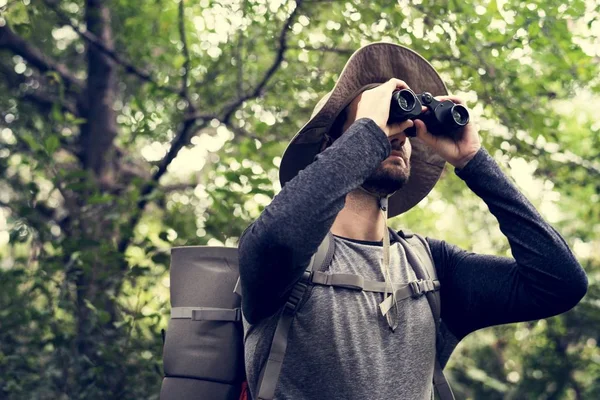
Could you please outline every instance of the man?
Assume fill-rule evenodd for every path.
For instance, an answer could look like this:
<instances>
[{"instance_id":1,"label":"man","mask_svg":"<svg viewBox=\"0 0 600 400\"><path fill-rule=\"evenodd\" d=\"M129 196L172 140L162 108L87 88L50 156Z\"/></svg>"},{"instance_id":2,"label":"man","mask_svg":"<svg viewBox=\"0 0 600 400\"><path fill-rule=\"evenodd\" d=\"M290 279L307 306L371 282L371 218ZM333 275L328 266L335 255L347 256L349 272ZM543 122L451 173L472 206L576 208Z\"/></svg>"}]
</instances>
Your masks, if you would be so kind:
<instances>
[{"instance_id":1,"label":"man","mask_svg":"<svg viewBox=\"0 0 600 400\"><path fill-rule=\"evenodd\" d=\"M296 313L287 338L287 349L274 394L275 399L431 399L435 360L444 366L456 345L465 335L487 326L549 317L568 310L577 304L587 291L587 277L562 238L541 216L498 167L480 143L477 127L470 122L456 139L431 135L419 119L387 125L392 92L410 86L417 93L428 91L438 96L446 94L445 86L431 65L417 54L401 46L378 42L361 48L350 58L333 90L319 103L310 121L295 135L282 160L280 175L284 188L241 237L239 247L248 382L254 399L281 311L295 284L299 281L313 254L330 231L334 236L336 250L326 272L360 275L369 280L399 286L415 279L415 274L400 243L389 244L387 217L406 211L427 195L438 179L445 162L452 164L459 177L486 203L508 239L514 258L473 254L445 242L427 237L440 285L441 307L440 335L436 354L436 324L425 296L400 300L384 315L380 307L387 294L315 285ZM405 129L415 126L417 138L406 138ZM440 97L463 103L458 97Z\"/></svg>"}]
</instances>

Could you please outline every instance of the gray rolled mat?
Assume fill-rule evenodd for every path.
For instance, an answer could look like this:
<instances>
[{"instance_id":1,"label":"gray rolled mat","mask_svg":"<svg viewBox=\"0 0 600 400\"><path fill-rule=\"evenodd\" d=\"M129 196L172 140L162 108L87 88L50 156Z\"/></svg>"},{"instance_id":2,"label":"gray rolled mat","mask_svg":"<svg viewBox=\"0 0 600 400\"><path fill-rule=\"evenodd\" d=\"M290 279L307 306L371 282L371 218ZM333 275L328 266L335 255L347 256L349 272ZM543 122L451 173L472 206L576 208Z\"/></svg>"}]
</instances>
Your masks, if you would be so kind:
<instances>
[{"instance_id":1,"label":"gray rolled mat","mask_svg":"<svg viewBox=\"0 0 600 400\"><path fill-rule=\"evenodd\" d=\"M245 378L244 367L243 330L241 322L194 320L190 318L170 318L163 350L163 357L165 377L161 391L161 400L176 399L180 400L197 399L238 400L241 384ZM214 308L233 309L241 307L241 297L233 292L238 276L238 257L236 248L197 246L173 248L171 252L170 281L171 307Z\"/></svg>"},{"instance_id":2,"label":"gray rolled mat","mask_svg":"<svg viewBox=\"0 0 600 400\"><path fill-rule=\"evenodd\" d=\"M239 388L235 388L230 385L198 380L166 377L163 381L160 396L160 400L185 400L189 399L200 400L214 400L233 399L237 400L239 397Z\"/></svg>"}]
</instances>

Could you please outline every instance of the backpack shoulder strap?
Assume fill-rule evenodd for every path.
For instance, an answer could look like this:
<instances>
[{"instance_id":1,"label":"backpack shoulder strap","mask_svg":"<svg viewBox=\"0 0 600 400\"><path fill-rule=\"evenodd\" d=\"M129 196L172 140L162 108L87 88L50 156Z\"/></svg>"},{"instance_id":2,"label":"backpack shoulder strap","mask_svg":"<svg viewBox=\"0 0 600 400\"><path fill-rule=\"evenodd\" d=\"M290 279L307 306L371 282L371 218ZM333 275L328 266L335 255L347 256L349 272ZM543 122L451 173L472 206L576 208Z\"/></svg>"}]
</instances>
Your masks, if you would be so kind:
<instances>
[{"instance_id":1,"label":"backpack shoulder strap","mask_svg":"<svg viewBox=\"0 0 600 400\"><path fill-rule=\"evenodd\" d=\"M317 271L321 271L325 269L330 263L334 253L335 249L335 242L330 231L328 233L322 242L319 246L316 253L312 256L306 271L310 272L314 270ZM240 278L238 277L236 284L233 291L242 297L242 291Z\"/></svg>"},{"instance_id":2,"label":"backpack shoulder strap","mask_svg":"<svg viewBox=\"0 0 600 400\"><path fill-rule=\"evenodd\" d=\"M406 230L401 231L398 233L391 229L390 230L391 235L398 240L405 250L407 257L409 263L413 269L418 279L426 279L437 280L437 275L431 251L427 242L423 237ZM451 389L445 377L437 355L436 354L435 361L433 382L436 390L441 400L454 400L455 398ZM434 320L436 329L436 350L442 350L437 348L440 342L439 331L441 309L440 294L440 290L426 293Z\"/></svg>"},{"instance_id":3,"label":"backpack shoulder strap","mask_svg":"<svg viewBox=\"0 0 600 400\"><path fill-rule=\"evenodd\" d=\"M307 271L321 271L327 267L330 263L332 259L335 248L335 242L332 233L328 231L328 233L311 259L309 266L307 267Z\"/></svg>"},{"instance_id":4,"label":"backpack shoulder strap","mask_svg":"<svg viewBox=\"0 0 600 400\"><path fill-rule=\"evenodd\" d=\"M325 269L331 261L335 248L334 240L330 231L326 236L316 252L312 257L303 277L295 284L280 316L275 332L267 360L262 369L259 377L259 381L257 389L257 396L258 400L270 400L274 398L276 386L280 375L287 347L289 331L298 306L307 291L310 275L313 270L319 271Z\"/></svg>"},{"instance_id":5,"label":"backpack shoulder strap","mask_svg":"<svg viewBox=\"0 0 600 400\"><path fill-rule=\"evenodd\" d=\"M431 250L425 238L421 235L409 232L409 236L406 237L407 242L411 245L417 254L420 260L423 261L423 264L430 279L437 280L437 272L435 267Z\"/></svg>"},{"instance_id":6,"label":"backpack shoulder strap","mask_svg":"<svg viewBox=\"0 0 600 400\"><path fill-rule=\"evenodd\" d=\"M393 234L403 247L406 253L408 260L416 275L417 279L425 279L436 280L438 279L432 255L428 244L424 238L407 230L402 230L398 233L392 230ZM440 292L437 291L426 294L430 304L436 325L436 332L438 329L441 311L440 302Z\"/></svg>"}]
</instances>

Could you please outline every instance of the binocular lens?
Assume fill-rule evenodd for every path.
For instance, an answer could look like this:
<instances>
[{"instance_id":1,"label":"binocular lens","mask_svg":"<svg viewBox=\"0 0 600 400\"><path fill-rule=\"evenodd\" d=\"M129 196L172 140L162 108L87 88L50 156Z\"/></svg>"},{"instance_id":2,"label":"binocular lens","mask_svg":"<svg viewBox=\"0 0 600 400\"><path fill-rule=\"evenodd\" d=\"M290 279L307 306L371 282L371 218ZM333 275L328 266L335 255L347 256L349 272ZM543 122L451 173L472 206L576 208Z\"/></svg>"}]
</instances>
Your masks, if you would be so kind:
<instances>
[{"instance_id":1,"label":"binocular lens","mask_svg":"<svg viewBox=\"0 0 600 400\"><path fill-rule=\"evenodd\" d=\"M408 90L401 90L398 95L398 103L402 111L408 112L412 111L415 106L415 104L417 100L414 94Z\"/></svg>"},{"instance_id":2,"label":"binocular lens","mask_svg":"<svg viewBox=\"0 0 600 400\"><path fill-rule=\"evenodd\" d=\"M460 105L456 105L452 107L451 112L452 117L455 123L460 126L463 126L467 124L469 120L469 114L467 110L464 106Z\"/></svg>"},{"instance_id":3,"label":"binocular lens","mask_svg":"<svg viewBox=\"0 0 600 400\"><path fill-rule=\"evenodd\" d=\"M407 110L408 108L408 103L406 99L401 97L399 100L399 104L402 110Z\"/></svg>"}]
</instances>

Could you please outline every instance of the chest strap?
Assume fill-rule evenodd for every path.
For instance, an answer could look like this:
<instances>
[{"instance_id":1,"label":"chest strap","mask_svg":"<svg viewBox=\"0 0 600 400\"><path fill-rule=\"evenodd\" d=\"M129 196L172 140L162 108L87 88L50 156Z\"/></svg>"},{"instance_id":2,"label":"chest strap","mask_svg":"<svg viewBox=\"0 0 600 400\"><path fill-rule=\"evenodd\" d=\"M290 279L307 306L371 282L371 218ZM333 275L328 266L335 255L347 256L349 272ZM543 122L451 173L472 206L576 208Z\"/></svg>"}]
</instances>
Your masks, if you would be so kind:
<instances>
[{"instance_id":1,"label":"chest strap","mask_svg":"<svg viewBox=\"0 0 600 400\"><path fill-rule=\"evenodd\" d=\"M386 285L385 282L370 281L359 275L339 273L337 274L330 274L314 270L310 278L310 282L321 285L339 287L361 291L380 292L384 293Z\"/></svg>"},{"instance_id":2,"label":"chest strap","mask_svg":"<svg viewBox=\"0 0 600 400\"><path fill-rule=\"evenodd\" d=\"M438 280L419 280L417 281L413 281L395 290L395 298L396 302L403 300L410 297L415 298L419 298L427 293L439 290L440 284ZM382 315L386 315L393 305L393 297L391 295L381 303L379 305Z\"/></svg>"},{"instance_id":3,"label":"chest strap","mask_svg":"<svg viewBox=\"0 0 600 400\"><path fill-rule=\"evenodd\" d=\"M385 293L386 282L366 280L361 275L337 273L339 274L329 274L318 271L313 271L310 280L312 283L320 285L345 288L354 290L374 292ZM439 290L441 283L437 280L415 280L399 287L395 291L395 296L396 302L410 297L417 298L431 292ZM393 305L392 296L390 296L380 304L380 309L384 317Z\"/></svg>"}]
</instances>

